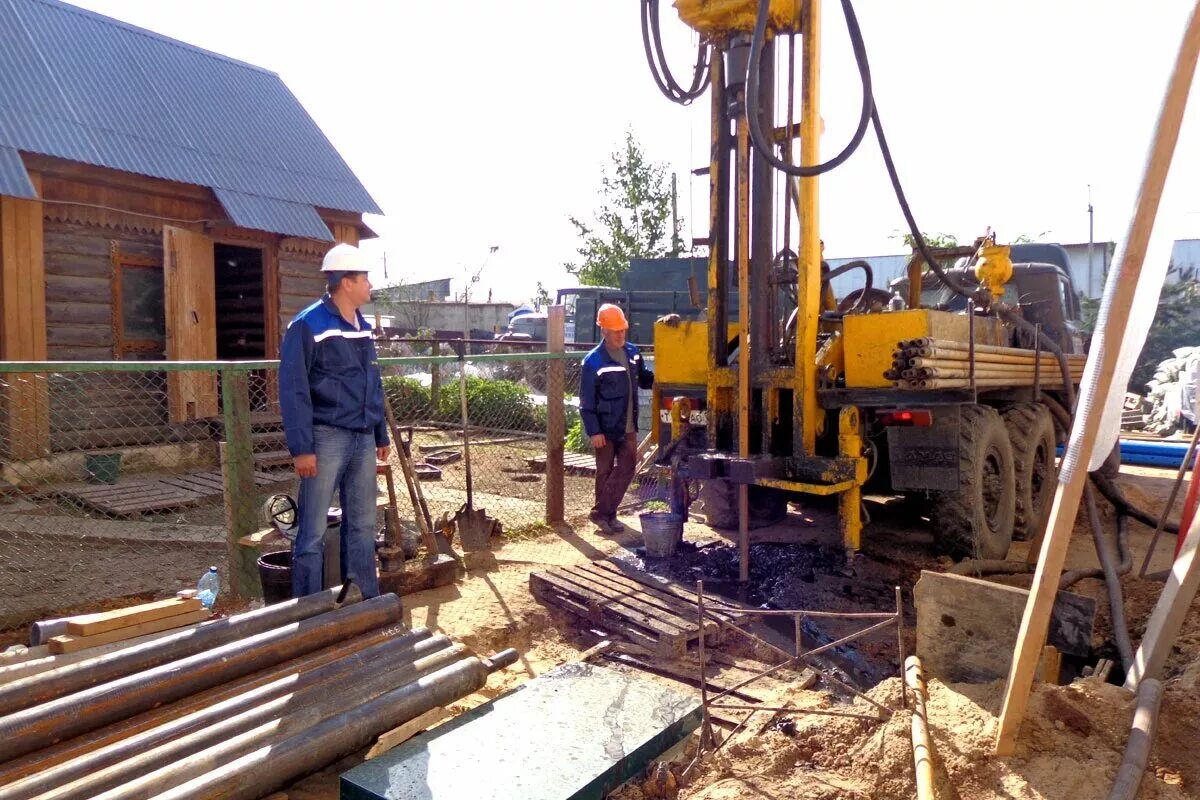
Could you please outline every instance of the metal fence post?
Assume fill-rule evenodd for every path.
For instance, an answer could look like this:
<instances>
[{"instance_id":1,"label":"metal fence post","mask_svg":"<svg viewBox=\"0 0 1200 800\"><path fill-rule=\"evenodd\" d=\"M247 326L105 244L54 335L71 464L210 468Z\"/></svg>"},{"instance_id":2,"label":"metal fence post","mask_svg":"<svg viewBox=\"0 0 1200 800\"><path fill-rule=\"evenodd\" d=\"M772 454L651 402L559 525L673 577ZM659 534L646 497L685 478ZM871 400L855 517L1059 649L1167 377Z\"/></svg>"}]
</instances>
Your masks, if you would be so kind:
<instances>
[{"instance_id":1,"label":"metal fence post","mask_svg":"<svg viewBox=\"0 0 1200 800\"><path fill-rule=\"evenodd\" d=\"M254 458L250 409L248 372L225 369L221 371L222 409L224 426L223 441L219 443L224 489L224 502L229 562L229 585L234 596L244 600L262 595L254 550L239 547L239 539L255 532L258 526L255 510Z\"/></svg>"},{"instance_id":2,"label":"metal fence post","mask_svg":"<svg viewBox=\"0 0 1200 800\"><path fill-rule=\"evenodd\" d=\"M563 305L553 305L548 307L548 348L554 358L548 364L547 413L546 519L548 525L564 522L564 471L565 421L564 397L565 385L565 365L562 357L565 352L565 310Z\"/></svg>"}]
</instances>

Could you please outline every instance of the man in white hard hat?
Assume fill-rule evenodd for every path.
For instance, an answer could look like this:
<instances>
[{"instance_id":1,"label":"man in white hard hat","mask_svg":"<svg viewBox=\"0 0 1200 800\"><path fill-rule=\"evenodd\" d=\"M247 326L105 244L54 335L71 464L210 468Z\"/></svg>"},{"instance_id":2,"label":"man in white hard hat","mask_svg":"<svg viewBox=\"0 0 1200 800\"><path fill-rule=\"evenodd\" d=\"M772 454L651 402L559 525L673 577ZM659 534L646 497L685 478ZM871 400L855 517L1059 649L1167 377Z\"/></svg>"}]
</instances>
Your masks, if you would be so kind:
<instances>
[{"instance_id":1,"label":"man in white hard hat","mask_svg":"<svg viewBox=\"0 0 1200 800\"><path fill-rule=\"evenodd\" d=\"M383 388L371 328L357 308L370 301L371 287L364 258L357 247L340 243L325 255L321 269L326 279L327 294L294 317L283 339L280 369L280 402L287 443L301 481L298 502L298 529L293 551L293 595L298 597L322 591L327 513L335 492L340 492L342 511L341 535L343 580L352 580L367 598L379 595L374 548L377 498L376 461L387 459L389 442L385 418Z\"/></svg>"}]
</instances>

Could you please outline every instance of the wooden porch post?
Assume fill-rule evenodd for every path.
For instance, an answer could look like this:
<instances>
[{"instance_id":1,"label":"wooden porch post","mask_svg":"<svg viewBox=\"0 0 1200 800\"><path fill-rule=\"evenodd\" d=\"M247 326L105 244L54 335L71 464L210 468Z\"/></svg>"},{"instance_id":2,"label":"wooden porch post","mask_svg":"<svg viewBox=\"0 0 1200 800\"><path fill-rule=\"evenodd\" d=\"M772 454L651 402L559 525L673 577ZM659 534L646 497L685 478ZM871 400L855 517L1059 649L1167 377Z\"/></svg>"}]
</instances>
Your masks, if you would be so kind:
<instances>
[{"instance_id":1,"label":"wooden porch post","mask_svg":"<svg viewBox=\"0 0 1200 800\"><path fill-rule=\"evenodd\" d=\"M47 342L42 208L40 202L0 196L0 360L17 361L44 361L47 357ZM17 459L35 458L48 455L50 450L49 394L45 376L29 373L3 377L9 388L0 395L8 425L9 457ZM41 194L40 174L29 173L35 188Z\"/></svg>"}]
</instances>

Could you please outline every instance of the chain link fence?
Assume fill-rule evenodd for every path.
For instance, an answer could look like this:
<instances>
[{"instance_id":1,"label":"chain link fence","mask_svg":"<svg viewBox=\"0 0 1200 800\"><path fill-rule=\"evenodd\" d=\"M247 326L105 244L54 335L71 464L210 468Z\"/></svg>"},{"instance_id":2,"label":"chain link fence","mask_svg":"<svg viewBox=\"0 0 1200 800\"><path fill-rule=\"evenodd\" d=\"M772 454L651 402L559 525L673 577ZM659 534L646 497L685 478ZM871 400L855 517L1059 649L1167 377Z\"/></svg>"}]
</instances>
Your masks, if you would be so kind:
<instances>
[{"instance_id":1,"label":"chain link fence","mask_svg":"<svg viewBox=\"0 0 1200 800\"><path fill-rule=\"evenodd\" d=\"M95 609L116 598L165 595L193 586L209 565L217 565L229 589L230 580L257 582L256 554L288 547L285 538L263 535L270 529L265 507L274 494L296 496L298 485L286 445L278 403L278 375L276 362L193 364L155 362L0 364L0 631L32 621ZM469 450L472 503L500 521L506 538L527 538L546 531L548 481L561 480L565 522L582 525L593 501L594 461L578 418L579 354L511 353L455 353L449 344L380 343L386 397L433 519L453 517L467 502ZM551 363L563 363L566 425L565 475L546 473ZM392 475L401 526L414 538L417 525L396 451L378 477L380 503L379 528L384 528L388 470ZM665 496L653 470L635 481L626 502L634 504ZM467 414L464 426L462 395L464 374Z\"/></svg>"}]
</instances>

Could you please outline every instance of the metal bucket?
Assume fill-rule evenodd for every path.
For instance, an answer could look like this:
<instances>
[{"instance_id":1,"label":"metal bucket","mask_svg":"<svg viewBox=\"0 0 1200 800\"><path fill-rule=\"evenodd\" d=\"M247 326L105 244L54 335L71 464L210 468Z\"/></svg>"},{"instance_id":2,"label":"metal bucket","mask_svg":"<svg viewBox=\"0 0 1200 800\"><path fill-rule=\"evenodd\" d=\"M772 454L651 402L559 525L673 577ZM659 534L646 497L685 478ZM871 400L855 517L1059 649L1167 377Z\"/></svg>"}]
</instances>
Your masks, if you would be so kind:
<instances>
[{"instance_id":1,"label":"metal bucket","mask_svg":"<svg viewBox=\"0 0 1200 800\"><path fill-rule=\"evenodd\" d=\"M648 512L639 514L646 554L651 557L664 558L673 555L682 539L684 519L682 515L666 512Z\"/></svg>"}]
</instances>

